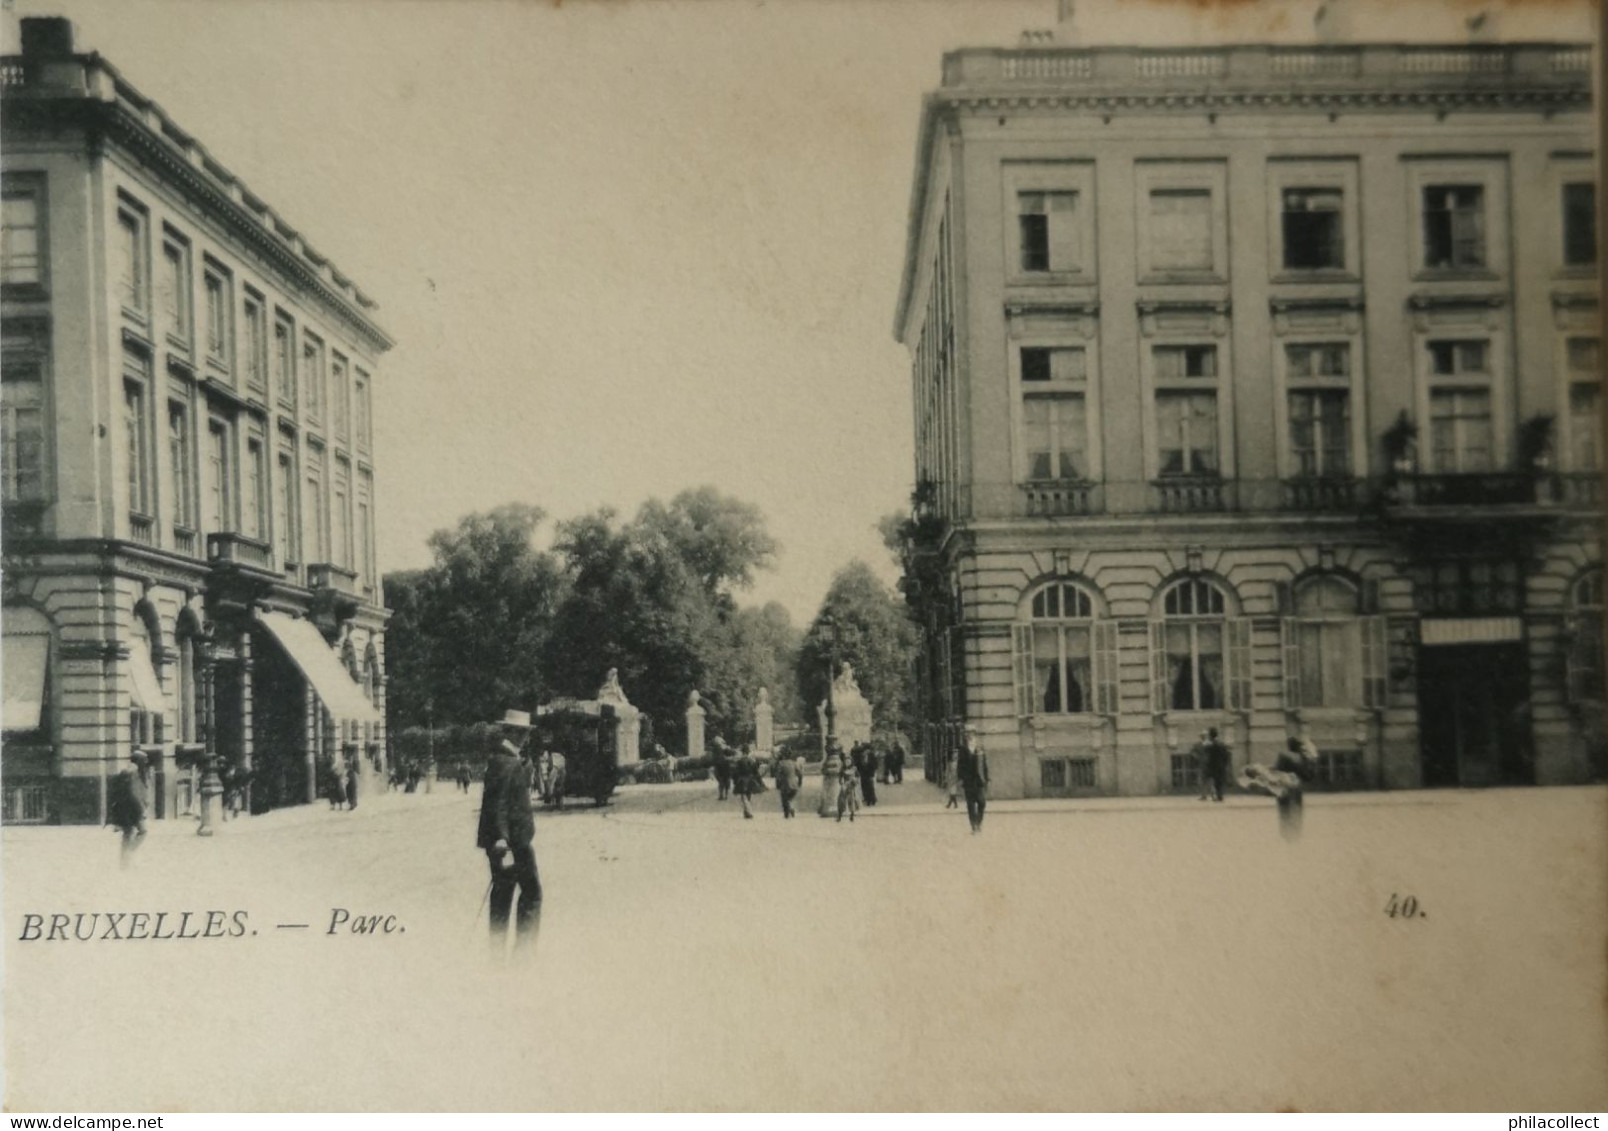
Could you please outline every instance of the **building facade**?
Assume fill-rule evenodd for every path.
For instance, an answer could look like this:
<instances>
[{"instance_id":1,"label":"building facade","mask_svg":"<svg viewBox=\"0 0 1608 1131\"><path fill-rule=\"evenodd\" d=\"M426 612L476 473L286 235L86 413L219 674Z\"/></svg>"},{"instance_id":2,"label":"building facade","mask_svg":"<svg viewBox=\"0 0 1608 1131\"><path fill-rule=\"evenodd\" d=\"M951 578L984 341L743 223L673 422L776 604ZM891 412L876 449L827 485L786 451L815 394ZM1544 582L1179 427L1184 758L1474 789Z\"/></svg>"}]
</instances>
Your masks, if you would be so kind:
<instances>
[{"instance_id":1,"label":"building facade","mask_svg":"<svg viewBox=\"0 0 1608 1131\"><path fill-rule=\"evenodd\" d=\"M1310 736L1322 753L1322 781L1341 789L1578 782L1604 775L1600 490L1602 454L1593 47L1576 42L1511 44L967 49L945 56L942 85L923 104L896 337L911 350L916 445L915 550L907 576L925 633L919 680L929 755L943 749L963 719L982 732L1000 797L1159 793L1196 787L1191 751L1204 728L1217 727L1242 763L1273 760L1290 735Z\"/></svg>"},{"instance_id":2,"label":"building facade","mask_svg":"<svg viewBox=\"0 0 1608 1131\"><path fill-rule=\"evenodd\" d=\"M154 817L194 812L209 767L246 786L252 811L312 800L320 781L341 767L376 773L384 763L384 610L374 546L373 400L379 360L393 342L374 320L374 303L278 215L99 55L75 53L67 20L22 20L22 54L0 60L4 152L3 342L4 476L4 789L6 821L102 822L109 779L139 746L154 765Z\"/></svg>"}]
</instances>

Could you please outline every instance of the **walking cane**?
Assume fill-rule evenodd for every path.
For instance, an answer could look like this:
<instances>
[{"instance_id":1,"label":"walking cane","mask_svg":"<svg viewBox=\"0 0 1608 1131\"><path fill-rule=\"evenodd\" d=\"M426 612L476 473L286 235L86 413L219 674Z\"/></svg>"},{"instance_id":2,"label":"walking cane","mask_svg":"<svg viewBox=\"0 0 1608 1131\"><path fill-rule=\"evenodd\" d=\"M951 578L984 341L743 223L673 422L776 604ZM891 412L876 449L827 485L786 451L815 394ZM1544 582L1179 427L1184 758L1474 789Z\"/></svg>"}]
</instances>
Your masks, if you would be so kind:
<instances>
[{"instance_id":1,"label":"walking cane","mask_svg":"<svg viewBox=\"0 0 1608 1131\"><path fill-rule=\"evenodd\" d=\"M488 881L487 885L474 920L472 921L471 932L482 923L489 901L489 897L492 887L492 881Z\"/></svg>"}]
</instances>

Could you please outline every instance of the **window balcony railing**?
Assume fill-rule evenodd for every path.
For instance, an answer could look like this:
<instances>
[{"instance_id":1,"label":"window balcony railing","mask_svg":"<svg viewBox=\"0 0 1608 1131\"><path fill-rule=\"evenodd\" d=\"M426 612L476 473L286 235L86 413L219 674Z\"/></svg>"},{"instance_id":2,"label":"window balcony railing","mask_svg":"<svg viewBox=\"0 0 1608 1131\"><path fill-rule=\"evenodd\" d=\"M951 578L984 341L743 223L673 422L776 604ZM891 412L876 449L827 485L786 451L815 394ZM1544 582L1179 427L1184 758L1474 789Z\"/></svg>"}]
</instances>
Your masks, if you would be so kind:
<instances>
[{"instance_id":1,"label":"window balcony railing","mask_svg":"<svg viewBox=\"0 0 1608 1131\"><path fill-rule=\"evenodd\" d=\"M349 596L357 596L357 574L352 570L334 563L313 563L307 566L307 583L309 588L329 590Z\"/></svg>"},{"instance_id":2,"label":"window balcony railing","mask_svg":"<svg viewBox=\"0 0 1608 1131\"><path fill-rule=\"evenodd\" d=\"M156 542L154 520L149 516L133 513L129 514L129 526L131 540L142 545L155 547Z\"/></svg>"},{"instance_id":3,"label":"window balcony railing","mask_svg":"<svg viewBox=\"0 0 1608 1131\"><path fill-rule=\"evenodd\" d=\"M1400 476L1394 483L1395 501L1398 505L1418 507L1469 507L1508 506L1548 502L1547 493L1552 477L1522 472L1487 472L1483 473L1413 474Z\"/></svg>"},{"instance_id":4,"label":"window balcony railing","mask_svg":"<svg viewBox=\"0 0 1608 1131\"><path fill-rule=\"evenodd\" d=\"M1282 482L1283 501L1287 509L1304 512L1353 511L1358 508L1363 495L1356 478L1331 476L1310 476L1287 479Z\"/></svg>"},{"instance_id":5,"label":"window balcony railing","mask_svg":"<svg viewBox=\"0 0 1608 1131\"><path fill-rule=\"evenodd\" d=\"M0 540L7 542L41 537L45 532L45 522L46 504L42 502L6 500L0 510Z\"/></svg>"},{"instance_id":6,"label":"window balcony railing","mask_svg":"<svg viewBox=\"0 0 1608 1131\"><path fill-rule=\"evenodd\" d=\"M1100 485L1088 482L1051 480L1029 482L1023 485L1027 514L1033 516L1089 515L1102 513L1104 509L1103 493Z\"/></svg>"},{"instance_id":7,"label":"window balcony railing","mask_svg":"<svg viewBox=\"0 0 1608 1131\"><path fill-rule=\"evenodd\" d=\"M1218 512L1235 509L1234 482L1217 477L1195 476L1163 478L1152 483L1153 509L1161 513L1185 513Z\"/></svg>"},{"instance_id":8,"label":"window balcony railing","mask_svg":"<svg viewBox=\"0 0 1608 1131\"><path fill-rule=\"evenodd\" d=\"M196 531L182 525L175 524L173 531L173 542L175 551L186 556L195 556L197 547L197 536Z\"/></svg>"},{"instance_id":9,"label":"window balcony railing","mask_svg":"<svg viewBox=\"0 0 1608 1131\"><path fill-rule=\"evenodd\" d=\"M271 549L268 544L231 532L220 532L207 535L207 559L215 564L225 564L242 565L266 571L272 571Z\"/></svg>"}]
</instances>

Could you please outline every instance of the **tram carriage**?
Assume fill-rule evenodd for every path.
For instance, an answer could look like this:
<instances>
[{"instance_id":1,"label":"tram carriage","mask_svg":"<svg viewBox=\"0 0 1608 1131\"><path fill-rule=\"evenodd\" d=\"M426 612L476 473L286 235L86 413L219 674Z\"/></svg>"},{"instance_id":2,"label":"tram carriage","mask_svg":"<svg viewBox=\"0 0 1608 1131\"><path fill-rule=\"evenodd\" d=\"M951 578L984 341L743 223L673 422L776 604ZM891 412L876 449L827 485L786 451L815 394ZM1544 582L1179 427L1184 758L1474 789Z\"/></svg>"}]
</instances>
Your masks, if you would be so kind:
<instances>
[{"instance_id":1,"label":"tram carriage","mask_svg":"<svg viewBox=\"0 0 1608 1131\"><path fill-rule=\"evenodd\" d=\"M617 747L618 715L611 705L593 700L560 699L538 707L533 722L531 753L539 761L542 751L551 750L564 754L566 765L564 781L559 794L544 799L548 806L562 806L565 799L590 798L597 807L607 804L615 790L618 759Z\"/></svg>"}]
</instances>

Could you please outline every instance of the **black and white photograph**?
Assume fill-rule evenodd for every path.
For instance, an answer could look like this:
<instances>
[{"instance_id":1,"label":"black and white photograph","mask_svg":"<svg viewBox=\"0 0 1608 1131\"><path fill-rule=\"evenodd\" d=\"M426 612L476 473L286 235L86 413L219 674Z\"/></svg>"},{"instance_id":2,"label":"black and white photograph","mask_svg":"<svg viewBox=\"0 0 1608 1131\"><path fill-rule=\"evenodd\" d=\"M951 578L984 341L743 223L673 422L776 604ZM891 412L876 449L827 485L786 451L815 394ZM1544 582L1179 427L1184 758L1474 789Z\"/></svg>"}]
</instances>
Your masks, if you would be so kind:
<instances>
[{"instance_id":1,"label":"black and white photograph","mask_svg":"<svg viewBox=\"0 0 1608 1131\"><path fill-rule=\"evenodd\" d=\"M1573 0L0 0L0 466L0 728L0 1101L7 1112L1403 1112L1600 1113L1608 1109L1608 693L1604 624L1599 3Z\"/></svg>"}]
</instances>

